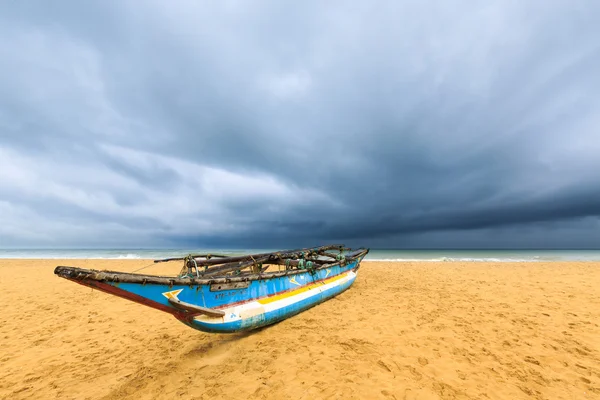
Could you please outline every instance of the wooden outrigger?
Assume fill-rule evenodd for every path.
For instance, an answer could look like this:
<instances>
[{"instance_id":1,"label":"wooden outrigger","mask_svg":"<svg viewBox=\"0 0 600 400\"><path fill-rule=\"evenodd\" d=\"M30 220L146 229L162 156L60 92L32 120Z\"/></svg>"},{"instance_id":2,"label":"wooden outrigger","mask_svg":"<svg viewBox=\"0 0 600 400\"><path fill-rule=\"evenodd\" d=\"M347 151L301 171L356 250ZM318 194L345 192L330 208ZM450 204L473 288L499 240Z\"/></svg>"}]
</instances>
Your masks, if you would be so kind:
<instances>
[{"instance_id":1,"label":"wooden outrigger","mask_svg":"<svg viewBox=\"0 0 600 400\"><path fill-rule=\"evenodd\" d=\"M64 266L57 266L54 273L63 278L172 314L180 321L193 328L207 332L236 332L254 329L280 321L316 305L348 289L356 278L360 262L370 250L364 249L350 250L339 244L318 247L232 257L204 254L159 260L154 262L183 261L184 265L178 276L161 276L109 271L102 271Z\"/></svg>"}]
</instances>

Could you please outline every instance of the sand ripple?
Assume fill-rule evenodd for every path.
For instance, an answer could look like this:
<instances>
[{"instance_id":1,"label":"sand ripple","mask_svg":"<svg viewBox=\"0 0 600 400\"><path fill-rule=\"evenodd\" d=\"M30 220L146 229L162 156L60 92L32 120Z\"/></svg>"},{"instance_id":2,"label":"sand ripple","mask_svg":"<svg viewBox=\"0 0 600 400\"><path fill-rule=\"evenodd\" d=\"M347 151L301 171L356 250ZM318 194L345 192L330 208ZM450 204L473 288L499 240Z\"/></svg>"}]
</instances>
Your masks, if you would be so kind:
<instances>
[{"instance_id":1,"label":"sand ripple","mask_svg":"<svg viewBox=\"0 0 600 400\"><path fill-rule=\"evenodd\" d=\"M559 399L600 398L600 263L363 263L358 279L351 290L296 317L252 333L227 335L211 335L189 329L168 315L60 279L51 274L55 265L62 264L132 271L149 263L144 260L65 261L49 260L0 260L0 298L4 306L0 321L0 398L25 399L104 399L203 398L389 399L512 399L516 398ZM165 266L148 268L149 272L165 272Z\"/></svg>"}]
</instances>

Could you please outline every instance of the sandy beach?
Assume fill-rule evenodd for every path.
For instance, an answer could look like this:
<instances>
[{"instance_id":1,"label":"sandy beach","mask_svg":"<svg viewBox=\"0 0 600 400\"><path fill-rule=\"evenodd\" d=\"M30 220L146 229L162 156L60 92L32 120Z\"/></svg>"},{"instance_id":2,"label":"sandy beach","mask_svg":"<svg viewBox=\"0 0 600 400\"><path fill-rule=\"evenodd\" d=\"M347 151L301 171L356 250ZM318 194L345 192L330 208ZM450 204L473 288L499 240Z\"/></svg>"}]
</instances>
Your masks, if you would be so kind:
<instances>
[{"instance_id":1,"label":"sandy beach","mask_svg":"<svg viewBox=\"0 0 600 400\"><path fill-rule=\"evenodd\" d=\"M355 286L339 296L297 316L255 332L229 335L208 334L190 329L167 314L60 279L52 273L56 265L132 271L151 264L149 260L0 260L0 298L4 306L0 321L0 399L151 399L155 398L346 399L513 399L517 398L560 399L600 398L600 262L508 263L363 262ZM178 272L179 264L146 267L146 273Z\"/></svg>"}]
</instances>

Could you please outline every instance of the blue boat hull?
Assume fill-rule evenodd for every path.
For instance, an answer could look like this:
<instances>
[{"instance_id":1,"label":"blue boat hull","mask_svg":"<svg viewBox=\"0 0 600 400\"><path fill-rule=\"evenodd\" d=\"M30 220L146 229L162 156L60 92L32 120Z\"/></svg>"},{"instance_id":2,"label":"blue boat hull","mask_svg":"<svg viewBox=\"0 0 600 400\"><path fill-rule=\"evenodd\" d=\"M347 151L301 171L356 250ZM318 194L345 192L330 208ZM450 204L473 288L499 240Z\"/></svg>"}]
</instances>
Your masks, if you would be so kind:
<instances>
[{"instance_id":1,"label":"blue boat hull","mask_svg":"<svg viewBox=\"0 0 600 400\"><path fill-rule=\"evenodd\" d=\"M191 320L191 323L186 323L191 327L205 332L222 333L230 333L244 331L258 328L279 322L319 304L341 293L349 288L356 278L356 273L352 279L342 284L305 299L298 301L286 306L252 317L231 322L216 323L211 323L198 319Z\"/></svg>"},{"instance_id":2,"label":"blue boat hull","mask_svg":"<svg viewBox=\"0 0 600 400\"><path fill-rule=\"evenodd\" d=\"M77 280L78 283L170 313L183 323L195 329L206 332L230 333L250 330L272 324L299 313L343 292L351 286L356 278L360 260L356 260L345 265L338 265L314 271L307 271L281 276L251 280L241 285L224 285L213 284L193 285L189 286L175 285L112 282L88 280ZM204 313L189 313L173 305L174 298L177 302L220 313L220 315L211 315Z\"/></svg>"}]
</instances>

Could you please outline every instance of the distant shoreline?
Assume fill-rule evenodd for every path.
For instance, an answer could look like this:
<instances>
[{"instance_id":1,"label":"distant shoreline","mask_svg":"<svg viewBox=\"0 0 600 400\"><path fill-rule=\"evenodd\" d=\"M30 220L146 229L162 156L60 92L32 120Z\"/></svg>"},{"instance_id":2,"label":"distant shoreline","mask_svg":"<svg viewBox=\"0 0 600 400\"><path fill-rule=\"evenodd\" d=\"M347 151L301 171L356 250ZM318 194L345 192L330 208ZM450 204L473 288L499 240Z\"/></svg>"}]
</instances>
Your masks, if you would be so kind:
<instances>
[{"instance_id":1,"label":"distant shoreline","mask_svg":"<svg viewBox=\"0 0 600 400\"><path fill-rule=\"evenodd\" d=\"M372 249L364 261L399 262L520 262L585 261L600 261L600 250L380 250ZM208 253L222 253L230 255L252 254L271 251L263 249L238 249L234 250L212 249L116 249L5 249L0 251L0 259L26 259L49 260L67 259L78 260L151 260L172 257L183 257L189 254Z\"/></svg>"}]
</instances>

